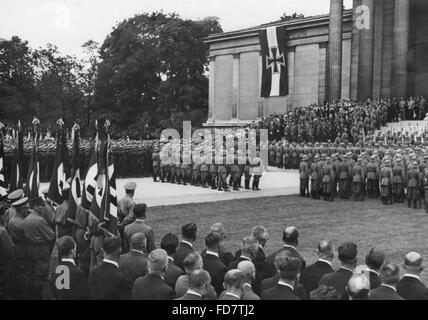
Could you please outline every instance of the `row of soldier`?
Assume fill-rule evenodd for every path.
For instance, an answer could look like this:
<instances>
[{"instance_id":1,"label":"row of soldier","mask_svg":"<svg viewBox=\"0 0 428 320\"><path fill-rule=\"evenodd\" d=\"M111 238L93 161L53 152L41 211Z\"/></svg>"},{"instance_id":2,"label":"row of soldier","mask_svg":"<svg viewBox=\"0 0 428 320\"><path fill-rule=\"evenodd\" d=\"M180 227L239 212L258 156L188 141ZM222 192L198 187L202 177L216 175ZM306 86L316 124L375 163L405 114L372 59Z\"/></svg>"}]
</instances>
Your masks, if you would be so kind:
<instances>
[{"instance_id":1,"label":"row of soldier","mask_svg":"<svg viewBox=\"0 0 428 320\"><path fill-rule=\"evenodd\" d=\"M228 192L231 186L234 191L238 191L242 186L242 180L244 180L244 188L249 191L251 180L252 180L251 190L260 190L259 185L260 179L263 173L263 165L258 151L255 158L251 160L247 155L245 164L239 164L238 155L234 155L233 164L227 164L226 156L218 163L212 159L209 161L208 157L202 156L200 162L193 161L189 164L181 160L175 164L171 164L161 160L160 151L160 147L155 147L152 157L153 163L153 182L166 182L187 185L198 186L215 190Z\"/></svg>"},{"instance_id":2,"label":"row of soldier","mask_svg":"<svg viewBox=\"0 0 428 320\"><path fill-rule=\"evenodd\" d=\"M354 201L363 201L366 196L376 199L380 197L384 204L401 203L407 199L408 207L421 208L423 200L426 212L428 212L428 150L417 147L398 150L392 149L380 152L377 148L371 152L362 149L357 152L349 151L344 154L335 153L330 156L326 154L317 154L311 159L304 153L299 166L300 184L300 193L302 197L306 196L319 200L322 195L326 201L333 201L337 196L341 199L348 199L352 197Z\"/></svg>"}]
</instances>

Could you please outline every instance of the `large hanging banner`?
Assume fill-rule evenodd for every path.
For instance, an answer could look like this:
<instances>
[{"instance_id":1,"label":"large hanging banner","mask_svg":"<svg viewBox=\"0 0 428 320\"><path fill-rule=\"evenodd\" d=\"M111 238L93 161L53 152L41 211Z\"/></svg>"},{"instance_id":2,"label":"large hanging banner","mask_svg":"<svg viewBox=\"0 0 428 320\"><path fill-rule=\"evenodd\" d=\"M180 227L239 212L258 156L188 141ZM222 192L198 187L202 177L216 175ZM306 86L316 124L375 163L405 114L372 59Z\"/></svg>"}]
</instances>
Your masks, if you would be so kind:
<instances>
[{"instance_id":1,"label":"large hanging banner","mask_svg":"<svg viewBox=\"0 0 428 320\"><path fill-rule=\"evenodd\" d=\"M284 25L280 27L270 27L259 31L259 35L262 53L262 80L261 97L288 96L288 77L287 54L285 44L286 29Z\"/></svg>"}]
</instances>

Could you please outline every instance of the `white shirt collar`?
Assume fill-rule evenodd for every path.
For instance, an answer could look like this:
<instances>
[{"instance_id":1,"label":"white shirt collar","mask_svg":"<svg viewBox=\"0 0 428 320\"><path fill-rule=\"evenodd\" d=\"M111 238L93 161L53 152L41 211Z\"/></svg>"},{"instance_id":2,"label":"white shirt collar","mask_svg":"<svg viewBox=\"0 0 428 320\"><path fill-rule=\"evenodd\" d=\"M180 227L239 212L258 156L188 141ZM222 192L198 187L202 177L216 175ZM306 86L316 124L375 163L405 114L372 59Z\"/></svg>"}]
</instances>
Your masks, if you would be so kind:
<instances>
[{"instance_id":1,"label":"white shirt collar","mask_svg":"<svg viewBox=\"0 0 428 320\"><path fill-rule=\"evenodd\" d=\"M195 295L201 297L202 299L202 295L199 293L190 289L188 289L186 293L189 294Z\"/></svg>"},{"instance_id":2,"label":"white shirt collar","mask_svg":"<svg viewBox=\"0 0 428 320\"><path fill-rule=\"evenodd\" d=\"M180 242L187 244L191 247L193 248L193 244L185 240L183 240Z\"/></svg>"},{"instance_id":3,"label":"white shirt collar","mask_svg":"<svg viewBox=\"0 0 428 320\"><path fill-rule=\"evenodd\" d=\"M218 253L213 251L208 250L207 249L206 254L211 255L218 257L219 257L219 254Z\"/></svg>"},{"instance_id":4,"label":"white shirt collar","mask_svg":"<svg viewBox=\"0 0 428 320\"><path fill-rule=\"evenodd\" d=\"M396 288L390 285L386 284L381 284L381 286L387 287L395 291L396 292L397 291Z\"/></svg>"},{"instance_id":5,"label":"white shirt collar","mask_svg":"<svg viewBox=\"0 0 428 320\"><path fill-rule=\"evenodd\" d=\"M321 259L318 259L318 261L326 263L331 266L332 266L332 263L330 261L323 259L319 258Z\"/></svg>"},{"instance_id":6,"label":"white shirt collar","mask_svg":"<svg viewBox=\"0 0 428 320\"><path fill-rule=\"evenodd\" d=\"M75 267L76 265L76 264L74 260L75 259L68 258L64 258L60 260L64 261L62 262L67 262L72 263Z\"/></svg>"},{"instance_id":7,"label":"white shirt collar","mask_svg":"<svg viewBox=\"0 0 428 320\"><path fill-rule=\"evenodd\" d=\"M294 246L286 244L284 244L284 247L289 247L294 249L296 250L298 249Z\"/></svg>"},{"instance_id":8,"label":"white shirt collar","mask_svg":"<svg viewBox=\"0 0 428 320\"><path fill-rule=\"evenodd\" d=\"M369 272L373 272L374 273L378 276L380 276L380 273L374 270L369 268L369 270L368 268Z\"/></svg>"},{"instance_id":9,"label":"white shirt collar","mask_svg":"<svg viewBox=\"0 0 428 320\"><path fill-rule=\"evenodd\" d=\"M341 266L340 269L343 269L352 272L350 273L354 273L354 271L353 270L343 266Z\"/></svg>"},{"instance_id":10,"label":"white shirt collar","mask_svg":"<svg viewBox=\"0 0 428 320\"><path fill-rule=\"evenodd\" d=\"M241 297L235 294L230 292L226 292L225 295L227 295L232 296L236 298L241 299Z\"/></svg>"},{"instance_id":11,"label":"white shirt collar","mask_svg":"<svg viewBox=\"0 0 428 320\"><path fill-rule=\"evenodd\" d=\"M174 258L169 256L168 255L168 260L172 262L174 262Z\"/></svg>"},{"instance_id":12,"label":"white shirt collar","mask_svg":"<svg viewBox=\"0 0 428 320\"><path fill-rule=\"evenodd\" d=\"M409 277L417 279L420 281L421 281L420 277L419 276L407 273L406 273L401 277L405 278L403 277Z\"/></svg>"},{"instance_id":13,"label":"white shirt collar","mask_svg":"<svg viewBox=\"0 0 428 320\"><path fill-rule=\"evenodd\" d=\"M248 288L252 289L252 287L250 283L244 283L243 286L250 287Z\"/></svg>"},{"instance_id":14,"label":"white shirt collar","mask_svg":"<svg viewBox=\"0 0 428 320\"><path fill-rule=\"evenodd\" d=\"M278 281L278 285L286 286L292 289L293 291L294 289L295 288L291 285L280 280Z\"/></svg>"},{"instance_id":15,"label":"white shirt collar","mask_svg":"<svg viewBox=\"0 0 428 320\"><path fill-rule=\"evenodd\" d=\"M103 261L103 262L111 264L117 267L118 268L119 266L117 262L115 261L104 258Z\"/></svg>"},{"instance_id":16,"label":"white shirt collar","mask_svg":"<svg viewBox=\"0 0 428 320\"><path fill-rule=\"evenodd\" d=\"M145 219L137 219L134 221L139 222L145 222Z\"/></svg>"},{"instance_id":17,"label":"white shirt collar","mask_svg":"<svg viewBox=\"0 0 428 320\"><path fill-rule=\"evenodd\" d=\"M143 255L146 254L142 251L134 249L131 249L132 253L133 252L139 253Z\"/></svg>"},{"instance_id":18,"label":"white shirt collar","mask_svg":"<svg viewBox=\"0 0 428 320\"><path fill-rule=\"evenodd\" d=\"M241 255L240 258L240 259L244 259L250 261L252 261L251 258Z\"/></svg>"}]
</instances>

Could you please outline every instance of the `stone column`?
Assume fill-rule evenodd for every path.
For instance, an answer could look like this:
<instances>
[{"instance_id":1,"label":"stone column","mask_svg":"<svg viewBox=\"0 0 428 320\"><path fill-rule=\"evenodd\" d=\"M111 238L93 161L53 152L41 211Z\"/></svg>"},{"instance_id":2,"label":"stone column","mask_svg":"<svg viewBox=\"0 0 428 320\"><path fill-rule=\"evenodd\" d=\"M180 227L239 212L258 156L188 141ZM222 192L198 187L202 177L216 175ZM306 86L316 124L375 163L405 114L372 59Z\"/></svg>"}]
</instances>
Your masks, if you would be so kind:
<instances>
[{"instance_id":1,"label":"stone column","mask_svg":"<svg viewBox=\"0 0 428 320\"><path fill-rule=\"evenodd\" d=\"M374 55L374 31L375 25L374 21L375 5L375 0L363 0L362 2L365 18L369 20L364 22L364 28L360 30L359 56L358 77L358 100L362 101L373 97L373 77Z\"/></svg>"},{"instance_id":2,"label":"stone column","mask_svg":"<svg viewBox=\"0 0 428 320\"><path fill-rule=\"evenodd\" d=\"M393 49L392 72L392 89L391 95L394 97L405 97L407 94L408 72L407 64L408 64L409 34L410 0L395 0L394 19L395 22L393 34Z\"/></svg>"},{"instance_id":3,"label":"stone column","mask_svg":"<svg viewBox=\"0 0 428 320\"><path fill-rule=\"evenodd\" d=\"M328 82L327 84L328 90L327 94L329 103L333 101L333 100L340 99L341 95L342 66L342 53L343 31L343 0L330 0L330 18L329 31L328 54Z\"/></svg>"},{"instance_id":4,"label":"stone column","mask_svg":"<svg viewBox=\"0 0 428 320\"><path fill-rule=\"evenodd\" d=\"M210 56L209 59L209 103L208 118L207 123L215 123L215 117L216 119L215 112L215 56Z\"/></svg>"},{"instance_id":5,"label":"stone column","mask_svg":"<svg viewBox=\"0 0 428 320\"><path fill-rule=\"evenodd\" d=\"M362 0L353 0L353 14L352 25L351 48L351 56L350 79L350 98L355 99L357 98L358 88L358 66L359 50L360 30L356 27L356 22L358 14L356 9L362 4Z\"/></svg>"},{"instance_id":6,"label":"stone column","mask_svg":"<svg viewBox=\"0 0 428 320\"><path fill-rule=\"evenodd\" d=\"M384 0L384 6L383 13L384 17L382 43L382 60L381 83L381 98L391 98L392 78L391 80L392 71L393 42L394 16L394 0Z\"/></svg>"}]
</instances>

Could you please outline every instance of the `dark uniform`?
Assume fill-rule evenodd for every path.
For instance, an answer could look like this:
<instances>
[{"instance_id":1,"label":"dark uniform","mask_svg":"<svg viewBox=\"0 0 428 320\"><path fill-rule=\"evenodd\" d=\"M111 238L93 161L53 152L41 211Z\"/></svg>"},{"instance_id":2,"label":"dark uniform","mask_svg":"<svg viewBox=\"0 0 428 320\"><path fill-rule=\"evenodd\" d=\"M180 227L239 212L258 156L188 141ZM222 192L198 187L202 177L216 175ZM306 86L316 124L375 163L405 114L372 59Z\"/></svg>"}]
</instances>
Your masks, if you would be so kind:
<instances>
[{"instance_id":1,"label":"dark uniform","mask_svg":"<svg viewBox=\"0 0 428 320\"><path fill-rule=\"evenodd\" d=\"M419 184L419 178L420 180L418 166L417 162L414 162L411 169L409 171L407 177L408 185L407 183L408 195L408 200L407 198L409 208L412 207L416 209L419 196L418 192Z\"/></svg>"},{"instance_id":2,"label":"dark uniform","mask_svg":"<svg viewBox=\"0 0 428 320\"><path fill-rule=\"evenodd\" d=\"M397 202L401 202L400 203L404 201L404 190L405 174L405 170L401 160L400 158L395 165L393 169L392 188L392 193L393 201L397 203Z\"/></svg>"},{"instance_id":3,"label":"dark uniform","mask_svg":"<svg viewBox=\"0 0 428 320\"><path fill-rule=\"evenodd\" d=\"M311 188L311 198L314 199L319 199L320 197L319 193L321 182L322 177L321 176L321 169L319 166L319 157L316 155L314 159L314 163L311 164L309 172L310 174Z\"/></svg>"},{"instance_id":4,"label":"dark uniform","mask_svg":"<svg viewBox=\"0 0 428 320\"><path fill-rule=\"evenodd\" d=\"M154 182L158 182L158 176L161 180L160 169L160 157L159 150L156 146L152 155L152 159L153 175L153 180Z\"/></svg>"},{"instance_id":5,"label":"dark uniform","mask_svg":"<svg viewBox=\"0 0 428 320\"><path fill-rule=\"evenodd\" d=\"M340 199L349 199L350 195L350 188L349 183L350 171L349 164L347 158L347 156L345 156L341 164L340 162L339 169L339 195Z\"/></svg>"},{"instance_id":6,"label":"dark uniform","mask_svg":"<svg viewBox=\"0 0 428 320\"><path fill-rule=\"evenodd\" d=\"M372 198L377 198L378 196L379 177L378 166L376 162L374 161L376 160L375 156L371 156L371 160L367 165L367 192L369 197Z\"/></svg>"},{"instance_id":7,"label":"dark uniform","mask_svg":"<svg viewBox=\"0 0 428 320\"><path fill-rule=\"evenodd\" d=\"M383 204L388 204L388 201L391 205L392 203L392 199L391 184L393 176L393 172L391 168L390 167L390 161L388 158L385 162L384 166L381 170L381 197Z\"/></svg>"},{"instance_id":8,"label":"dark uniform","mask_svg":"<svg viewBox=\"0 0 428 320\"><path fill-rule=\"evenodd\" d=\"M326 158L326 162L322 168L322 172L323 178L322 179L323 185L323 192L324 200L327 201L333 201L334 199L333 190L334 172L330 157Z\"/></svg>"},{"instance_id":9,"label":"dark uniform","mask_svg":"<svg viewBox=\"0 0 428 320\"><path fill-rule=\"evenodd\" d=\"M307 155L303 156L303 160L300 164L299 172L300 176L300 196L302 197L306 197L304 196L310 197L309 192L309 168L307 160L309 160L308 159Z\"/></svg>"},{"instance_id":10,"label":"dark uniform","mask_svg":"<svg viewBox=\"0 0 428 320\"><path fill-rule=\"evenodd\" d=\"M362 159L360 157L357 162L358 163L354 165L353 170L352 191L353 193L354 201L362 201L364 200L364 196L365 188L364 190L366 176L365 171L365 169L362 163Z\"/></svg>"}]
</instances>

